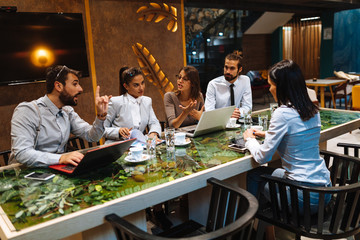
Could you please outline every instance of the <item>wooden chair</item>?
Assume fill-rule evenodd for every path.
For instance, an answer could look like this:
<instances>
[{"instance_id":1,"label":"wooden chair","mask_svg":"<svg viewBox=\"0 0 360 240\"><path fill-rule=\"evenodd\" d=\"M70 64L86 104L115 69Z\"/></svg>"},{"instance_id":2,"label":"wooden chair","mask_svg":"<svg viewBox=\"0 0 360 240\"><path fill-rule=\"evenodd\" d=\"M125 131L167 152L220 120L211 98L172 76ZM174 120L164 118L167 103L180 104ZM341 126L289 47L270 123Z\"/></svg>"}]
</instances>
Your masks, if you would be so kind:
<instances>
[{"instance_id":1,"label":"wooden chair","mask_svg":"<svg viewBox=\"0 0 360 240\"><path fill-rule=\"evenodd\" d=\"M185 223L170 230L166 236L160 236L152 235L141 230L132 224L120 217L114 214L107 215L105 219L111 223L116 233L117 239L123 240L127 239L138 240L147 240L186 239L190 240L225 239L229 240L232 239L236 240L245 239L249 239L252 230L252 226L255 214L258 208L258 203L255 197L243 189L231 186L221 181L213 178L207 180L213 186L206 229L203 231L197 230L198 235L195 236L194 233L190 233L182 226L190 226L188 222ZM192 225L196 224L193 220Z\"/></svg>"},{"instance_id":2,"label":"wooden chair","mask_svg":"<svg viewBox=\"0 0 360 240\"><path fill-rule=\"evenodd\" d=\"M348 81L346 82L341 84L333 88L333 94L335 102L336 105L336 99L340 99L340 101L339 103L341 108L341 99L345 99L345 109L347 110L348 103L347 100L347 87ZM329 92L325 92L325 102L329 102L329 108L331 108L332 102L331 93ZM336 106L332 106L335 108L336 108Z\"/></svg>"},{"instance_id":3,"label":"wooden chair","mask_svg":"<svg viewBox=\"0 0 360 240\"><path fill-rule=\"evenodd\" d=\"M0 154L1 157L2 155L3 161L5 166L8 165L9 158L10 156L11 150L4 150L6 151L1 151Z\"/></svg>"},{"instance_id":4,"label":"wooden chair","mask_svg":"<svg viewBox=\"0 0 360 240\"><path fill-rule=\"evenodd\" d=\"M99 146L100 144L100 142L89 142L78 137L74 137L76 136L69 138L67 145L67 150L68 152L73 151L75 151L88 148L95 146Z\"/></svg>"},{"instance_id":5,"label":"wooden chair","mask_svg":"<svg viewBox=\"0 0 360 240\"><path fill-rule=\"evenodd\" d=\"M296 239L300 239L300 236L305 236L310 238L327 239L345 238L360 233L360 184L359 180L360 174L360 159L350 156L325 151L321 151L327 166L331 173L332 187L316 187L302 186L296 182L285 179L269 176L263 176L269 184L271 200L270 204L261 208L256 215L260 220L258 231L257 239L261 239L265 223L277 226L296 234ZM310 193L319 193L319 208L316 214L310 214ZM299 206L298 195L302 191L304 204L303 211L299 210ZM329 204L325 205L325 194L331 194L331 199ZM287 191L290 191L290 200L288 198ZM258 202L262 202L261 198Z\"/></svg>"},{"instance_id":6,"label":"wooden chair","mask_svg":"<svg viewBox=\"0 0 360 240\"><path fill-rule=\"evenodd\" d=\"M359 157L360 148L360 144L344 143L338 143L337 146L339 147L343 147L344 153L346 155L350 155L349 150L349 149L353 149L353 153L352 156L357 157Z\"/></svg>"}]
</instances>

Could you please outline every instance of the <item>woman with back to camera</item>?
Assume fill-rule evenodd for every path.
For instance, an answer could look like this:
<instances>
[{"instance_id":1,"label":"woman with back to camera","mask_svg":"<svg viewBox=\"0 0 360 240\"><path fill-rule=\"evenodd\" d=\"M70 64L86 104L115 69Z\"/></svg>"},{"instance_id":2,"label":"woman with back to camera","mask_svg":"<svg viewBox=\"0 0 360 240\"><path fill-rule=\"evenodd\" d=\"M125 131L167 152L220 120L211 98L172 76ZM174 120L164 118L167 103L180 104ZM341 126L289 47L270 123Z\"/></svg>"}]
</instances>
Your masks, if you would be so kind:
<instances>
[{"instance_id":1,"label":"woman with back to camera","mask_svg":"<svg viewBox=\"0 0 360 240\"><path fill-rule=\"evenodd\" d=\"M105 129L104 137L110 140L106 142L128 139L130 136L130 131L133 129L137 129L143 133L148 125L149 127L149 137L159 137L161 133L161 127L152 107L152 100L150 97L144 96L145 86L144 77L140 69L133 67L132 68L124 67L119 70L120 86L120 96L113 97L110 102L107 117L104 123Z\"/></svg>"},{"instance_id":2,"label":"woman with back to camera","mask_svg":"<svg viewBox=\"0 0 360 240\"><path fill-rule=\"evenodd\" d=\"M246 141L245 145L250 151L255 161L261 164L269 162L276 150L280 155L282 163L282 168L274 169L267 167L262 167L256 168L248 172L247 179L247 190L256 196L259 184L262 181L260 175L266 174L295 181L306 186L331 186L330 173L319 153L319 142L321 126L320 116L318 106L311 101L307 92L305 81L302 72L298 65L291 60L284 60L274 65L269 71L268 80L270 87L270 91L277 102L279 106L272 115L268 131L265 132L253 129L246 130L243 135ZM318 212L318 195L316 194L311 196L311 209L312 213ZM267 184L262 192L269 201L268 185ZM265 137L264 143L260 145L254 136ZM302 207L302 194L299 194L299 203ZM329 202L331 196L326 194L326 201Z\"/></svg>"},{"instance_id":3,"label":"woman with back to camera","mask_svg":"<svg viewBox=\"0 0 360 240\"><path fill-rule=\"evenodd\" d=\"M168 125L177 128L185 126L197 124L197 123L200 118L204 108L204 100L201 92L200 91L200 83L199 74L196 68L192 66L186 66L181 68L177 76L177 80L178 90L174 92L170 92L166 93L164 97L165 111L167 119Z\"/></svg>"}]
</instances>

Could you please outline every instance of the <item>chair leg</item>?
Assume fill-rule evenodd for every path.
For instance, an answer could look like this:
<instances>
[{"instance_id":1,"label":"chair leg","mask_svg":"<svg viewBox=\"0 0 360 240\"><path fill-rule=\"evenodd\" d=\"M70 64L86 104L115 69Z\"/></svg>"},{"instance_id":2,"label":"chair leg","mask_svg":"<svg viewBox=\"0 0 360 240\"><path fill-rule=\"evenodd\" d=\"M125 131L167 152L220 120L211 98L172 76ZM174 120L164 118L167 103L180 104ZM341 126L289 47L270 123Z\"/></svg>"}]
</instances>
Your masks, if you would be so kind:
<instances>
[{"instance_id":1,"label":"chair leg","mask_svg":"<svg viewBox=\"0 0 360 240\"><path fill-rule=\"evenodd\" d=\"M354 238L356 240L360 240L360 233L359 233L355 235Z\"/></svg>"},{"instance_id":2,"label":"chair leg","mask_svg":"<svg viewBox=\"0 0 360 240\"><path fill-rule=\"evenodd\" d=\"M261 220L259 220L258 223L256 234L256 240L262 240L264 239L265 231L266 227L269 226L267 223Z\"/></svg>"}]
</instances>

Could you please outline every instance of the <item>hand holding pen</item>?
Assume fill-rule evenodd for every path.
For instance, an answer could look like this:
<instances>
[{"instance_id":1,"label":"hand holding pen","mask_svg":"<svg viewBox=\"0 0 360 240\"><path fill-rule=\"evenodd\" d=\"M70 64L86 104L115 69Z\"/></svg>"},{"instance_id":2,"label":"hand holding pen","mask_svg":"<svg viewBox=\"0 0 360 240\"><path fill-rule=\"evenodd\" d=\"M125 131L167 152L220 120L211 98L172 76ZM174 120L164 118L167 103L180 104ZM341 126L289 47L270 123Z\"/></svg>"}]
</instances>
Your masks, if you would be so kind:
<instances>
[{"instance_id":1,"label":"hand holding pen","mask_svg":"<svg viewBox=\"0 0 360 240\"><path fill-rule=\"evenodd\" d=\"M130 131L134 128L130 128L130 129L123 127L125 128L120 128L119 131L120 136L124 139L129 139L130 137L130 133L131 135Z\"/></svg>"}]
</instances>

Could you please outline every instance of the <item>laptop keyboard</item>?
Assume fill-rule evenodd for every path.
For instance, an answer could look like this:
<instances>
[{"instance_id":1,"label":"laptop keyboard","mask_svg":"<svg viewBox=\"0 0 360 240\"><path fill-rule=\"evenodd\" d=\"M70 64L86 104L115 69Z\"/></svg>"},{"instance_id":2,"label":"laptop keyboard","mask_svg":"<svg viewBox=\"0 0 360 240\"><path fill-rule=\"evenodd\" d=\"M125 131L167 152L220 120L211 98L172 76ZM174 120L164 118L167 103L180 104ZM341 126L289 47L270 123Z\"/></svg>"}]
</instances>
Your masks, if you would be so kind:
<instances>
[{"instance_id":1,"label":"laptop keyboard","mask_svg":"<svg viewBox=\"0 0 360 240\"><path fill-rule=\"evenodd\" d=\"M66 170L71 171L75 169L75 167L76 166L68 165L61 168L62 169Z\"/></svg>"}]
</instances>

